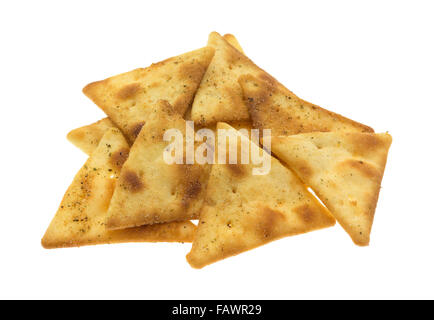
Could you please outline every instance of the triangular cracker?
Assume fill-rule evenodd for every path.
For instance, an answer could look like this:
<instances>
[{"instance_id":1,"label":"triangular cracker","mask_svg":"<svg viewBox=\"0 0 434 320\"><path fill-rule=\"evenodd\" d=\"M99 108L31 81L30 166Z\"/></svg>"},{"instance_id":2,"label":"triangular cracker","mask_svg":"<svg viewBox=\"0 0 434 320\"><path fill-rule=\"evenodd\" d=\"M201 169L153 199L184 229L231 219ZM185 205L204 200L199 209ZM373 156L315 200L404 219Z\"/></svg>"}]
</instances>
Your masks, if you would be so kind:
<instances>
[{"instance_id":1,"label":"triangular cracker","mask_svg":"<svg viewBox=\"0 0 434 320\"><path fill-rule=\"evenodd\" d=\"M94 123L72 130L68 133L67 138L70 142L87 154L90 155L97 147L101 139L107 130L111 128L117 128L109 118L104 118Z\"/></svg>"},{"instance_id":2,"label":"triangular cracker","mask_svg":"<svg viewBox=\"0 0 434 320\"><path fill-rule=\"evenodd\" d=\"M174 242L191 242L196 227L190 221L141 227L122 230L108 231L105 226L107 215L107 210L120 169L129 152L129 146L120 131L112 128L107 131L96 149L78 173L66 193L56 214L46 232L41 242L45 248L57 248L112 243L135 242L155 242L159 241Z\"/></svg>"},{"instance_id":3,"label":"triangular cracker","mask_svg":"<svg viewBox=\"0 0 434 320\"><path fill-rule=\"evenodd\" d=\"M392 140L389 134L380 134L348 132L338 132L301 134L285 137L273 137L272 142L272 152L294 170L305 183L311 187L351 237L356 244L361 246L369 244L371 229L389 148Z\"/></svg>"},{"instance_id":4,"label":"triangular cracker","mask_svg":"<svg viewBox=\"0 0 434 320\"><path fill-rule=\"evenodd\" d=\"M252 123L250 119L246 120L234 121L230 121L226 122L236 130L245 129L249 131L253 128ZM236 37L234 35L230 34L225 34L223 37L226 41L239 51L244 54L244 52ZM205 127L210 128L215 131L216 130L217 122L207 126ZM191 119L191 113L189 119L190 121Z\"/></svg>"},{"instance_id":5,"label":"triangular cracker","mask_svg":"<svg viewBox=\"0 0 434 320\"><path fill-rule=\"evenodd\" d=\"M196 91L214 53L214 49L207 47L177 56L152 65L146 69L141 68L100 81L89 84L82 91L96 103L125 134L130 142L134 141L148 117L149 111L160 99L168 100L179 114L183 115L192 102Z\"/></svg>"},{"instance_id":6,"label":"triangular cracker","mask_svg":"<svg viewBox=\"0 0 434 320\"><path fill-rule=\"evenodd\" d=\"M255 128L262 129L271 129L273 136L298 134L299 133L321 131L319 132L339 131L373 132L372 128L349 119L298 98L297 96L274 79L265 74L257 76L245 75L240 77L239 82L243 91L244 100L248 107L249 113Z\"/></svg>"},{"instance_id":7,"label":"triangular cracker","mask_svg":"<svg viewBox=\"0 0 434 320\"><path fill-rule=\"evenodd\" d=\"M200 210L206 189L206 185L211 165L187 164L167 164L163 156L164 152L171 142L162 140L166 129L177 129L184 135L184 161L186 152L185 144L186 122L166 101L160 101L154 108L131 149L130 154L122 169L109 209L108 228L113 229L165 222L185 220L197 218Z\"/></svg>"},{"instance_id":8,"label":"triangular cracker","mask_svg":"<svg viewBox=\"0 0 434 320\"><path fill-rule=\"evenodd\" d=\"M262 155L271 157L271 171L265 175L252 175L253 164L213 164L207 188L206 199L200 215L200 220L191 251L187 257L188 262L195 268L199 268L227 257L241 253L282 237L299 234L314 230L335 225L335 220L330 214L306 188L300 180L277 160L263 151ZM238 140L238 155L240 155L241 143L246 144L258 152L259 147L227 124L219 123L217 129L229 129L231 135L236 136ZM227 142L219 140L219 144Z\"/></svg>"},{"instance_id":9,"label":"triangular cracker","mask_svg":"<svg viewBox=\"0 0 434 320\"><path fill-rule=\"evenodd\" d=\"M265 73L247 57L216 32L212 32L209 37L208 46L215 49L215 54L203 78L192 105L191 116L193 121L200 125L207 125L215 123L219 121L242 121L249 120L249 113L243 101L241 88L238 82L238 78L244 74L248 74Z\"/></svg>"},{"instance_id":10,"label":"triangular cracker","mask_svg":"<svg viewBox=\"0 0 434 320\"><path fill-rule=\"evenodd\" d=\"M244 52L236 37L234 35L230 34L225 34L223 37L226 41L239 51L244 54Z\"/></svg>"}]
</instances>

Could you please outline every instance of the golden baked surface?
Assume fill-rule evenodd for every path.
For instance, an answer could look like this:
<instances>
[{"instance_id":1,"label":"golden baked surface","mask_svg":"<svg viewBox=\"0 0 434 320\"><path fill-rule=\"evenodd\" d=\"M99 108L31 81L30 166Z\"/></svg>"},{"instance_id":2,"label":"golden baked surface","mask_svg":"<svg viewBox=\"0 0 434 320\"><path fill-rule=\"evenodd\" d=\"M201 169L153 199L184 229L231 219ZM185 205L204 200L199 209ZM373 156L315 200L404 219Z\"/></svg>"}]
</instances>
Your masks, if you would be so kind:
<instances>
[{"instance_id":1,"label":"golden baked surface","mask_svg":"<svg viewBox=\"0 0 434 320\"><path fill-rule=\"evenodd\" d=\"M373 132L373 129L369 127L305 101L299 98L289 90L273 78L264 73L258 76L246 75L240 77L239 82L242 88L244 100L247 105L249 113L253 123L253 127L260 129L272 129L272 136L287 135L308 132L348 131L367 132Z\"/></svg>"},{"instance_id":2,"label":"golden baked surface","mask_svg":"<svg viewBox=\"0 0 434 320\"><path fill-rule=\"evenodd\" d=\"M167 100L182 117L192 102L196 91L214 53L213 49L209 47L204 48L177 56L152 65L147 68L141 68L96 82L88 84L83 90L84 94L103 110L126 136L130 142L134 141L147 118L152 107L161 99Z\"/></svg>"},{"instance_id":3,"label":"golden baked surface","mask_svg":"<svg viewBox=\"0 0 434 320\"><path fill-rule=\"evenodd\" d=\"M113 243L129 242L158 241L171 241L187 242L191 241L196 228L190 221L173 224L165 224L113 231L108 231L106 227L107 211L114 187L123 163L128 156L129 146L120 131L112 128L105 133L100 143L88 160L75 177L72 183L66 192L58 210L47 230L41 242L45 248L54 248Z\"/></svg>"},{"instance_id":4,"label":"golden baked surface","mask_svg":"<svg viewBox=\"0 0 434 320\"><path fill-rule=\"evenodd\" d=\"M210 169L210 165L188 164L167 164L162 155L171 142L163 140L164 132L170 128L177 129L185 135L185 120L165 101L160 101L154 108L131 149L129 156L122 169L109 209L108 228L113 229L173 221L179 221L193 219L198 217L206 189L206 185Z\"/></svg>"},{"instance_id":5,"label":"golden baked surface","mask_svg":"<svg viewBox=\"0 0 434 320\"><path fill-rule=\"evenodd\" d=\"M307 232L335 225L335 220L325 207L321 205L294 174L277 160L271 157L271 171L265 175L252 175L253 164L217 164L213 165L208 185L205 202L201 212L198 228L191 251L187 257L188 262L196 269L217 261L243 252L280 238ZM231 134L244 144L248 144L252 148L259 149L247 138L226 124L218 123L218 129L231 129Z\"/></svg>"},{"instance_id":6,"label":"golden baked surface","mask_svg":"<svg viewBox=\"0 0 434 320\"><path fill-rule=\"evenodd\" d=\"M357 245L369 245L370 234L382 179L387 159L388 151L393 138L387 133L380 134L349 132L330 132L328 133L308 133L284 137L273 137L272 142L273 153L295 171L305 184L310 186L335 217Z\"/></svg>"},{"instance_id":7,"label":"golden baked surface","mask_svg":"<svg viewBox=\"0 0 434 320\"><path fill-rule=\"evenodd\" d=\"M281 238L333 226L337 220L358 246L368 245L389 148L392 140L390 134L376 134L372 128L303 100L298 97L247 57L235 36L213 32L209 36L207 46L151 65L88 84L82 91L107 114L107 118L73 130L67 134L68 140L89 155L89 159L76 175L41 242L46 249L108 243L150 241L194 242L187 259L191 266L199 268ZM236 142L237 158L229 164L229 153L222 157L220 148ZM271 151L266 139L266 129L271 129ZM260 139L253 139L251 129L257 129ZM220 136L219 128L228 130L228 137ZM181 140L175 150L170 150L175 144L174 136ZM176 154L178 162L170 164L169 158ZM198 228L192 223L191 219L199 219ZM212 152L214 165L209 157L202 157ZM251 158L256 153L260 158ZM163 137L170 132L171 137Z\"/></svg>"},{"instance_id":8,"label":"golden baked surface","mask_svg":"<svg viewBox=\"0 0 434 320\"><path fill-rule=\"evenodd\" d=\"M209 125L221 121L245 121L249 120L249 114L247 108L244 103L241 88L237 80L241 75L249 73L254 74L264 72L242 53L216 32L212 32L209 37L208 46L215 49L215 53L201 82L194 99L191 114L192 121L200 125Z\"/></svg>"}]
</instances>

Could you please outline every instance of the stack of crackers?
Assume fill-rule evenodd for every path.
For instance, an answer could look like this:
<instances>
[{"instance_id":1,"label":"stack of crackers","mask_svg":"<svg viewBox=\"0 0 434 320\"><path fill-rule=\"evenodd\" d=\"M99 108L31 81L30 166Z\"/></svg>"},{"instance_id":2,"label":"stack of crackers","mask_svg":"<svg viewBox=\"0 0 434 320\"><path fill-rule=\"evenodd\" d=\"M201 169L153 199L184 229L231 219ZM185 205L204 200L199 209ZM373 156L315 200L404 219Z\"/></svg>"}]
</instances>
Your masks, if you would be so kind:
<instances>
[{"instance_id":1,"label":"stack of crackers","mask_svg":"<svg viewBox=\"0 0 434 320\"><path fill-rule=\"evenodd\" d=\"M44 248L55 248L126 242L193 242L192 249L186 258L192 267L199 268L277 239L333 226L336 219L358 246L368 245L391 137L388 133L375 133L372 128L302 100L248 58L233 35L211 32L206 47L168 59L145 68L141 68L89 84L82 91L109 116L97 122L71 131L67 136L70 141L90 156L73 180L42 240ZM168 129L177 129L186 137L186 121L193 121L196 130L207 128L212 130L225 129L239 145L259 154L272 164L267 174L253 174L256 163L195 163L167 164L163 155L169 144L163 137ZM261 141L254 141L248 133L250 129L271 130L271 150L263 150ZM217 145L229 143L217 137ZM197 224L190 221L199 219Z\"/></svg>"}]
</instances>

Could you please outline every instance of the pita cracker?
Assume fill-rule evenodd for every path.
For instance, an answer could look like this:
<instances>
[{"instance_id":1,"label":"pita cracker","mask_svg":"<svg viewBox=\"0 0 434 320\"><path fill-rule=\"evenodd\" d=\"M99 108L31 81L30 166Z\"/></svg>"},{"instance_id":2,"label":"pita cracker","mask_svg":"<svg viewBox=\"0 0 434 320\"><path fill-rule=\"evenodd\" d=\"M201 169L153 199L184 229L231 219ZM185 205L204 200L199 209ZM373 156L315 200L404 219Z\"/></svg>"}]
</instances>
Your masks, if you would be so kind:
<instances>
[{"instance_id":1,"label":"pita cracker","mask_svg":"<svg viewBox=\"0 0 434 320\"><path fill-rule=\"evenodd\" d=\"M392 138L388 133L379 134L348 132L336 132L322 133L317 132L296 135L285 137L272 137L272 149L273 153L295 171L304 182L311 187L357 245L364 246L369 244L370 234L382 179L387 159L388 150L391 144Z\"/></svg>"},{"instance_id":2,"label":"pita cracker","mask_svg":"<svg viewBox=\"0 0 434 320\"><path fill-rule=\"evenodd\" d=\"M244 54L244 52L236 37L234 35L230 34L225 34L223 37L225 40L240 52Z\"/></svg>"},{"instance_id":3,"label":"pita cracker","mask_svg":"<svg viewBox=\"0 0 434 320\"><path fill-rule=\"evenodd\" d=\"M244 129L248 130L250 133L250 130L254 128L250 119L247 120L233 121L232 121L227 122L230 126L237 130ZM245 54L242 48L237 39L234 35L230 34L226 34L223 36L225 40L239 51L244 54Z\"/></svg>"},{"instance_id":4,"label":"pita cracker","mask_svg":"<svg viewBox=\"0 0 434 320\"><path fill-rule=\"evenodd\" d=\"M167 129L177 129L184 135L184 161L185 159L185 146L186 122L181 117L166 101L160 101L154 108L131 149L130 154L121 171L109 209L107 225L109 229L115 229L157 223L188 220L197 218L200 210L206 189L206 185L211 165L187 164L167 164L164 159L164 152L172 142L163 140L163 135Z\"/></svg>"},{"instance_id":5,"label":"pita cracker","mask_svg":"<svg viewBox=\"0 0 434 320\"><path fill-rule=\"evenodd\" d=\"M249 131L254 127L252 127L252 123L250 119L246 120L232 121L227 121L228 124L237 130L244 129L245 129ZM234 35L230 34L225 34L223 37L226 41L234 47L240 52L244 54L244 52L238 41ZM216 128L217 124L215 121L215 123L205 126L195 126L199 129L204 127L209 128L216 132ZM190 108L188 113L185 118L187 120L192 120L191 115L191 108Z\"/></svg>"},{"instance_id":6,"label":"pita cracker","mask_svg":"<svg viewBox=\"0 0 434 320\"><path fill-rule=\"evenodd\" d=\"M271 157L271 171L265 175L252 175L253 164L213 164L209 180L206 197L191 252L187 256L188 261L194 268L201 268L209 264L254 248L283 237L299 234L335 225L335 220L331 215L307 189L299 179L276 159L263 152L266 156ZM230 129L231 135L236 136L238 140L254 149L260 149L245 137L227 124L219 123L217 129ZM218 140L219 144L228 142ZM238 151L242 146L238 142Z\"/></svg>"},{"instance_id":7,"label":"pita cracker","mask_svg":"<svg viewBox=\"0 0 434 320\"><path fill-rule=\"evenodd\" d=\"M249 120L233 121L227 122L230 126L237 130L244 129L248 130L249 131L254 128L253 127L250 118ZM242 48L237 39L234 35L230 34L226 34L223 36L225 40L239 51L244 54L245 54Z\"/></svg>"},{"instance_id":8,"label":"pita cracker","mask_svg":"<svg viewBox=\"0 0 434 320\"><path fill-rule=\"evenodd\" d=\"M242 53L235 48L226 40L216 32L213 32L209 35L208 46L215 49L215 54L205 74L199 87L193 102L191 113L192 120L199 125L209 125L221 121L245 121L249 120L249 113L243 101L242 91L237 79L244 74L262 74L264 72Z\"/></svg>"},{"instance_id":9,"label":"pita cracker","mask_svg":"<svg viewBox=\"0 0 434 320\"><path fill-rule=\"evenodd\" d=\"M84 94L96 103L124 133L130 142L134 141L147 118L152 107L161 99L168 100L180 115L184 114L192 102L196 91L214 53L213 49L209 47L204 48L177 56L152 65L147 68L141 68L100 81L89 84L83 90Z\"/></svg>"},{"instance_id":10,"label":"pita cracker","mask_svg":"<svg viewBox=\"0 0 434 320\"><path fill-rule=\"evenodd\" d=\"M319 132L338 131L373 132L372 128L349 119L298 98L298 97L274 79L264 74L258 77L251 75L245 75L240 77L239 82L243 91L244 100L248 107L249 113L255 128L262 129L271 129L273 136L298 134L299 133L321 131Z\"/></svg>"},{"instance_id":11,"label":"pita cracker","mask_svg":"<svg viewBox=\"0 0 434 320\"><path fill-rule=\"evenodd\" d=\"M79 171L66 193L54 218L48 228L41 242L44 248L55 248L114 243L133 242L150 242L163 241L172 242L176 241L183 242L191 242L196 227L190 221L184 222L149 226L113 231L106 230L105 224L107 216L107 210L116 180L123 162L128 154L129 146L120 131L112 128L105 133L99 144L86 163Z\"/></svg>"},{"instance_id":12,"label":"pita cracker","mask_svg":"<svg viewBox=\"0 0 434 320\"><path fill-rule=\"evenodd\" d=\"M103 136L107 130L113 128L117 128L109 118L105 118L93 123L73 130L68 133L67 138L70 142L87 154L91 155L98 145Z\"/></svg>"}]
</instances>

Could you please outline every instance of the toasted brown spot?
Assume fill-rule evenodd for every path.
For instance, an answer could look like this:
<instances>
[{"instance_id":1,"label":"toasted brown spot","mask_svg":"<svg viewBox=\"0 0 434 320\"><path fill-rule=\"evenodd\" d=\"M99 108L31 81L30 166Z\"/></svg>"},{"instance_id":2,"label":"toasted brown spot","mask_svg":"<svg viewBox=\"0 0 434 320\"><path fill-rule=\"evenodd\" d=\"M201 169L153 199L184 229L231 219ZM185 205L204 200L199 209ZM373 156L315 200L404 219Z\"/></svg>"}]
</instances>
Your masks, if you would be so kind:
<instances>
[{"instance_id":1,"label":"toasted brown spot","mask_svg":"<svg viewBox=\"0 0 434 320\"><path fill-rule=\"evenodd\" d=\"M185 110L188 108L188 104L190 100L190 99L189 95L185 94L183 95L178 96L177 100L173 103L173 107L179 114L184 115Z\"/></svg>"},{"instance_id":2,"label":"toasted brown spot","mask_svg":"<svg viewBox=\"0 0 434 320\"><path fill-rule=\"evenodd\" d=\"M274 83L260 80L258 80L250 76L242 76L240 79L240 83L242 87L244 100L249 112L254 128L263 129L273 129L273 135L286 135L286 132L277 132L276 129L292 125L289 119L284 118L279 112L279 108L276 108L272 105L271 96L275 93L276 87Z\"/></svg>"},{"instance_id":3,"label":"toasted brown spot","mask_svg":"<svg viewBox=\"0 0 434 320\"><path fill-rule=\"evenodd\" d=\"M143 189L144 185L140 178L135 172L128 170L122 173L122 180L124 184L125 187L132 192L137 192Z\"/></svg>"},{"instance_id":4,"label":"toasted brown spot","mask_svg":"<svg viewBox=\"0 0 434 320\"><path fill-rule=\"evenodd\" d=\"M180 79L188 79L188 84L194 83L199 84L205 72L206 68L206 66L204 66L198 62L196 61L192 61L191 63L187 63L183 64L179 70L179 75Z\"/></svg>"},{"instance_id":5,"label":"toasted brown spot","mask_svg":"<svg viewBox=\"0 0 434 320\"><path fill-rule=\"evenodd\" d=\"M337 165L344 167L349 167L356 170L360 172L365 176L380 183L381 179L381 174L378 169L369 163L362 161L350 159L344 161Z\"/></svg>"},{"instance_id":6,"label":"toasted brown spot","mask_svg":"<svg viewBox=\"0 0 434 320\"><path fill-rule=\"evenodd\" d=\"M159 108L160 108L166 113L170 116L173 116L175 114L175 110L170 103L166 100L159 100L158 103Z\"/></svg>"},{"instance_id":7,"label":"toasted brown spot","mask_svg":"<svg viewBox=\"0 0 434 320\"><path fill-rule=\"evenodd\" d=\"M222 94L226 96L234 105L238 107L244 104L241 88L239 87L227 86L223 86L221 89ZM236 109L235 109L231 110L236 113L240 111Z\"/></svg>"},{"instance_id":8,"label":"toasted brown spot","mask_svg":"<svg viewBox=\"0 0 434 320\"><path fill-rule=\"evenodd\" d=\"M278 84L276 80L270 75L264 72L262 73L260 73L259 77L261 80L266 82L270 87L271 88L275 88L277 85Z\"/></svg>"},{"instance_id":9,"label":"toasted brown spot","mask_svg":"<svg viewBox=\"0 0 434 320\"><path fill-rule=\"evenodd\" d=\"M120 89L117 94L117 97L124 100L125 99L133 98L140 89L140 84L138 83L131 83L133 84L129 84Z\"/></svg>"},{"instance_id":10,"label":"toasted brown spot","mask_svg":"<svg viewBox=\"0 0 434 320\"><path fill-rule=\"evenodd\" d=\"M129 155L129 150L126 148L122 148L122 149L115 151L117 152L112 152L110 159L111 164L117 168L119 169L122 168L123 165L127 159Z\"/></svg>"},{"instance_id":11,"label":"toasted brown spot","mask_svg":"<svg viewBox=\"0 0 434 320\"><path fill-rule=\"evenodd\" d=\"M307 204L305 204L294 209L294 211L301 219L303 221L306 223L310 223L314 221L316 214L315 210L310 206Z\"/></svg>"},{"instance_id":12,"label":"toasted brown spot","mask_svg":"<svg viewBox=\"0 0 434 320\"><path fill-rule=\"evenodd\" d=\"M197 197L200 193L202 189L202 186L200 182L198 181L190 181L192 182L188 182L186 186L185 191L183 198L183 203L187 205L191 199L193 199Z\"/></svg>"},{"instance_id":13,"label":"toasted brown spot","mask_svg":"<svg viewBox=\"0 0 434 320\"><path fill-rule=\"evenodd\" d=\"M146 87L147 89L151 89L160 87L163 84L159 81L153 81L153 82L148 84Z\"/></svg>"},{"instance_id":14,"label":"toasted brown spot","mask_svg":"<svg viewBox=\"0 0 434 320\"><path fill-rule=\"evenodd\" d=\"M199 195L202 191L204 189L202 183L203 174L202 167L198 165L182 164L184 165L176 165L178 169L180 182L180 186L179 186L182 196L182 203L184 208L188 208L192 200L197 199Z\"/></svg>"},{"instance_id":15,"label":"toasted brown spot","mask_svg":"<svg viewBox=\"0 0 434 320\"><path fill-rule=\"evenodd\" d=\"M145 121L141 121L132 126L130 130L130 134L135 140L139 134L142 128L145 124Z\"/></svg>"},{"instance_id":16,"label":"toasted brown spot","mask_svg":"<svg viewBox=\"0 0 434 320\"><path fill-rule=\"evenodd\" d=\"M285 219L285 215L279 211L266 207L260 213L256 222L257 229L256 229L258 233L261 238L272 238L277 236L276 233L278 225L282 224Z\"/></svg>"},{"instance_id":17,"label":"toasted brown spot","mask_svg":"<svg viewBox=\"0 0 434 320\"><path fill-rule=\"evenodd\" d=\"M241 177L246 175L245 169L243 165L239 164L228 164L226 165L230 172L233 176Z\"/></svg>"},{"instance_id":18,"label":"toasted brown spot","mask_svg":"<svg viewBox=\"0 0 434 320\"><path fill-rule=\"evenodd\" d=\"M291 166L298 172L303 179L311 177L313 173L313 171L309 164L306 160L298 158L291 162Z\"/></svg>"},{"instance_id":19,"label":"toasted brown spot","mask_svg":"<svg viewBox=\"0 0 434 320\"><path fill-rule=\"evenodd\" d=\"M242 87L244 100L251 111L256 115L257 109L264 103L268 100L270 96L275 90L274 86L266 84L268 82L258 81L251 76L242 76L239 81Z\"/></svg>"}]
</instances>

